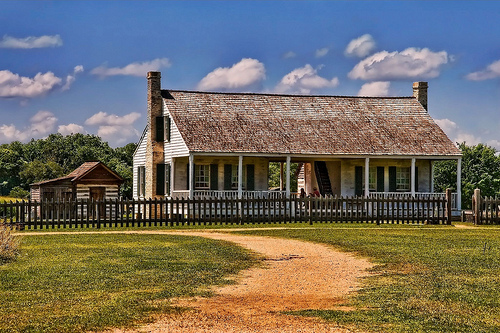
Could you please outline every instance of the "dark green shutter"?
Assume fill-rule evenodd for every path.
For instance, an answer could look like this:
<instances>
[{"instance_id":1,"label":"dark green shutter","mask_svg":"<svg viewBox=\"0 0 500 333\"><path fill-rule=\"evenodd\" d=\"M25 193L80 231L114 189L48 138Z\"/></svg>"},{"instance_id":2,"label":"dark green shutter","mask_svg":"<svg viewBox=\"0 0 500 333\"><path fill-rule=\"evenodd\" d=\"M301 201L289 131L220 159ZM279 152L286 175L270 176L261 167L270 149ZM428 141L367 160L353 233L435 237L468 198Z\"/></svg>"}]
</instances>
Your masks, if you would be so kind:
<instances>
[{"instance_id":1,"label":"dark green shutter","mask_svg":"<svg viewBox=\"0 0 500 333\"><path fill-rule=\"evenodd\" d=\"M187 184L187 189L188 191L190 187L189 178L190 178L189 175L189 169L190 171L189 162L186 167Z\"/></svg>"},{"instance_id":2,"label":"dark green shutter","mask_svg":"<svg viewBox=\"0 0 500 333\"><path fill-rule=\"evenodd\" d=\"M216 164L211 164L210 167L210 190L218 190L218 165Z\"/></svg>"},{"instance_id":3,"label":"dark green shutter","mask_svg":"<svg viewBox=\"0 0 500 333\"><path fill-rule=\"evenodd\" d=\"M384 183L384 174L385 170L384 167L377 167L377 192L384 192L385 188Z\"/></svg>"},{"instance_id":4,"label":"dark green shutter","mask_svg":"<svg viewBox=\"0 0 500 333\"><path fill-rule=\"evenodd\" d=\"M418 167L415 167L415 192L418 192Z\"/></svg>"},{"instance_id":5,"label":"dark green shutter","mask_svg":"<svg viewBox=\"0 0 500 333\"><path fill-rule=\"evenodd\" d=\"M165 192L169 197L171 194L171 166L170 164L166 164L165 167Z\"/></svg>"},{"instance_id":6,"label":"dark green shutter","mask_svg":"<svg viewBox=\"0 0 500 333\"><path fill-rule=\"evenodd\" d=\"M363 167L359 166L355 166L355 196L362 196L363 194L363 183L362 185L363 179Z\"/></svg>"},{"instance_id":7,"label":"dark green shutter","mask_svg":"<svg viewBox=\"0 0 500 333\"><path fill-rule=\"evenodd\" d=\"M156 117L156 140L157 142L161 142L164 141L164 121L163 117Z\"/></svg>"},{"instance_id":8,"label":"dark green shutter","mask_svg":"<svg viewBox=\"0 0 500 333\"><path fill-rule=\"evenodd\" d=\"M246 190L249 191L254 191L255 189L255 166L252 164L248 164L247 167L247 177Z\"/></svg>"},{"instance_id":9,"label":"dark green shutter","mask_svg":"<svg viewBox=\"0 0 500 333\"><path fill-rule=\"evenodd\" d=\"M397 176L396 167L394 166L390 166L389 169L389 192L396 192L397 190L396 178Z\"/></svg>"},{"instance_id":10,"label":"dark green shutter","mask_svg":"<svg viewBox=\"0 0 500 333\"><path fill-rule=\"evenodd\" d=\"M156 194L159 195L165 195L165 164L157 164L156 169Z\"/></svg>"},{"instance_id":11,"label":"dark green shutter","mask_svg":"<svg viewBox=\"0 0 500 333\"><path fill-rule=\"evenodd\" d=\"M230 164L225 164L224 167L224 190L231 190L232 180L232 165Z\"/></svg>"},{"instance_id":12,"label":"dark green shutter","mask_svg":"<svg viewBox=\"0 0 500 333\"><path fill-rule=\"evenodd\" d=\"M137 185L136 189L137 193L137 197L140 197L141 195L141 167L137 167Z\"/></svg>"},{"instance_id":13,"label":"dark green shutter","mask_svg":"<svg viewBox=\"0 0 500 333\"><path fill-rule=\"evenodd\" d=\"M171 138L171 120L169 116L165 117L165 129L166 141L169 142L170 142Z\"/></svg>"}]
</instances>

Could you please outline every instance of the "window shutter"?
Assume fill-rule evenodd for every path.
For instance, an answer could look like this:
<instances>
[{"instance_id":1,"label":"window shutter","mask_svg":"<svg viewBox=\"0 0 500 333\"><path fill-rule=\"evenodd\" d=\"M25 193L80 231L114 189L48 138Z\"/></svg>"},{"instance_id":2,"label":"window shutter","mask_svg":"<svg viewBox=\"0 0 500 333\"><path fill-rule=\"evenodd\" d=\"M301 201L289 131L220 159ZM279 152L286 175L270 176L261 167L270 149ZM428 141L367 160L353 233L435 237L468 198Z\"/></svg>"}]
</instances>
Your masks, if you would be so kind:
<instances>
[{"instance_id":1,"label":"window shutter","mask_svg":"<svg viewBox=\"0 0 500 333\"><path fill-rule=\"evenodd\" d=\"M165 119L165 138L167 142L170 142L171 138L171 121L170 117L166 116Z\"/></svg>"},{"instance_id":2,"label":"window shutter","mask_svg":"<svg viewBox=\"0 0 500 333\"><path fill-rule=\"evenodd\" d=\"M224 167L224 190L231 190L232 178L232 165L230 164L225 164Z\"/></svg>"},{"instance_id":3,"label":"window shutter","mask_svg":"<svg viewBox=\"0 0 500 333\"><path fill-rule=\"evenodd\" d=\"M165 164L157 164L156 169L156 194L159 195L165 195Z\"/></svg>"},{"instance_id":4,"label":"window shutter","mask_svg":"<svg viewBox=\"0 0 500 333\"><path fill-rule=\"evenodd\" d=\"M171 194L171 166L170 164L166 164L165 167L165 192L169 197Z\"/></svg>"},{"instance_id":5,"label":"window shutter","mask_svg":"<svg viewBox=\"0 0 500 333\"><path fill-rule=\"evenodd\" d=\"M254 176L255 172L255 168L254 164L248 164L247 166L247 170L246 177L247 175L246 190L249 191L254 191L255 189L255 178Z\"/></svg>"},{"instance_id":6,"label":"window shutter","mask_svg":"<svg viewBox=\"0 0 500 333\"><path fill-rule=\"evenodd\" d=\"M384 174L385 170L384 167L377 167L377 192L384 192L385 188L384 187Z\"/></svg>"},{"instance_id":7,"label":"window shutter","mask_svg":"<svg viewBox=\"0 0 500 333\"><path fill-rule=\"evenodd\" d=\"M156 140L157 142L161 142L164 141L164 121L163 117L156 117Z\"/></svg>"},{"instance_id":8,"label":"window shutter","mask_svg":"<svg viewBox=\"0 0 500 333\"><path fill-rule=\"evenodd\" d=\"M190 187L189 178L189 171L190 173L189 162L186 167L186 171L187 181L186 185L187 184L186 188L188 191Z\"/></svg>"},{"instance_id":9,"label":"window shutter","mask_svg":"<svg viewBox=\"0 0 500 333\"><path fill-rule=\"evenodd\" d=\"M218 165L216 164L211 164L210 167L210 190L218 190Z\"/></svg>"},{"instance_id":10,"label":"window shutter","mask_svg":"<svg viewBox=\"0 0 500 333\"><path fill-rule=\"evenodd\" d=\"M355 166L355 196L362 196L363 194L363 183L362 185L363 179L363 167L359 166Z\"/></svg>"},{"instance_id":11,"label":"window shutter","mask_svg":"<svg viewBox=\"0 0 500 333\"><path fill-rule=\"evenodd\" d=\"M415 192L416 192L420 191L418 189L418 178L419 180L418 173L418 167L415 167Z\"/></svg>"},{"instance_id":12,"label":"window shutter","mask_svg":"<svg viewBox=\"0 0 500 333\"><path fill-rule=\"evenodd\" d=\"M396 192L397 190L396 178L397 176L396 167L394 166L390 166L389 169L389 192Z\"/></svg>"},{"instance_id":13,"label":"window shutter","mask_svg":"<svg viewBox=\"0 0 500 333\"><path fill-rule=\"evenodd\" d=\"M137 197L140 197L141 195L141 167L137 167L137 171L136 186Z\"/></svg>"}]
</instances>

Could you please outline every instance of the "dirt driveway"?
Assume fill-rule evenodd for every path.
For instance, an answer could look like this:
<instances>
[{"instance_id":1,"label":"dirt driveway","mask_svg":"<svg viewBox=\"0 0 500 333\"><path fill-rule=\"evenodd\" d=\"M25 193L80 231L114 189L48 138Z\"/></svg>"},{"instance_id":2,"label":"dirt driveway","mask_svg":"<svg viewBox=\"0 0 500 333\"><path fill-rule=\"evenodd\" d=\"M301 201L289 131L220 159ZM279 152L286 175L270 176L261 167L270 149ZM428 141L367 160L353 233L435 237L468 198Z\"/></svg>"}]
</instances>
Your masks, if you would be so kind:
<instances>
[{"instance_id":1,"label":"dirt driveway","mask_svg":"<svg viewBox=\"0 0 500 333\"><path fill-rule=\"evenodd\" d=\"M215 297L178 300L176 304L193 308L179 315L163 317L154 323L132 330L123 331L115 328L112 333L149 332L304 332L353 332L347 329L317 319L279 314L280 311L308 309L347 309L344 305L346 296L359 288L359 278L368 275L367 269L373 266L370 262L319 244L299 241L256 236L244 236L227 233L182 231L182 234L230 241L261 254L266 258L264 267L246 270L236 277L237 284L214 289ZM180 232L167 232L175 235Z\"/></svg>"}]
</instances>

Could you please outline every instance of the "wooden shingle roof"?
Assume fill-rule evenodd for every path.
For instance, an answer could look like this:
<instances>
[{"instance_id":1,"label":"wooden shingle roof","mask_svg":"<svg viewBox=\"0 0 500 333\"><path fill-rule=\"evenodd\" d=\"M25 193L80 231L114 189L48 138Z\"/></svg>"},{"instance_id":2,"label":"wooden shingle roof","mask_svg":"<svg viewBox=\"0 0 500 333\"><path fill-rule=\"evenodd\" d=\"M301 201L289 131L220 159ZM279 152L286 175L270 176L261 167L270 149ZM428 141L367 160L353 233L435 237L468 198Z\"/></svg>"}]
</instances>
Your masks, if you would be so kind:
<instances>
[{"instance_id":1,"label":"wooden shingle roof","mask_svg":"<svg viewBox=\"0 0 500 333\"><path fill-rule=\"evenodd\" d=\"M448 156L461 156L460 151L433 120L428 113L414 97L394 97L384 98L292 95L226 93L215 93L163 90L162 95L169 112L189 150L193 152L266 153L275 154L364 155L393 155Z\"/></svg>"}]
</instances>

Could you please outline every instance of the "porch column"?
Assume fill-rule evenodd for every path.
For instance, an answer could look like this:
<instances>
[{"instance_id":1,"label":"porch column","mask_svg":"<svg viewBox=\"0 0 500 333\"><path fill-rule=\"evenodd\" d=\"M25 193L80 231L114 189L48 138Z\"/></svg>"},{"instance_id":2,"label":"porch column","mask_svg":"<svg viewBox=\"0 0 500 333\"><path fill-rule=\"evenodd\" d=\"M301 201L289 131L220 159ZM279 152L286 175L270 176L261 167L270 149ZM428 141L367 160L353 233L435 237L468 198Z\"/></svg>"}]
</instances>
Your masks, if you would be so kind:
<instances>
[{"instance_id":1,"label":"porch column","mask_svg":"<svg viewBox=\"0 0 500 333\"><path fill-rule=\"evenodd\" d=\"M462 159L460 157L457 161L457 192L456 209L459 211L461 211L461 163Z\"/></svg>"},{"instance_id":2,"label":"porch column","mask_svg":"<svg viewBox=\"0 0 500 333\"><path fill-rule=\"evenodd\" d=\"M291 158L288 154L288 156L286 156L286 198L290 198L290 170Z\"/></svg>"},{"instance_id":3,"label":"porch column","mask_svg":"<svg viewBox=\"0 0 500 333\"><path fill-rule=\"evenodd\" d=\"M283 162L280 162L280 191L283 191L284 187L284 167Z\"/></svg>"},{"instance_id":4,"label":"porch column","mask_svg":"<svg viewBox=\"0 0 500 333\"><path fill-rule=\"evenodd\" d=\"M365 181L364 196L367 197L369 196L369 160L370 160L369 158L365 158Z\"/></svg>"},{"instance_id":5,"label":"porch column","mask_svg":"<svg viewBox=\"0 0 500 333\"><path fill-rule=\"evenodd\" d=\"M188 187L189 193L189 198L192 199L194 198L194 156L193 154L189 154L189 173L188 177L189 181L189 189Z\"/></svg>"},{"instance_id":6,"label":"porch column","mask_svg":"<svg viewBox=\"0 0 500 333\"><path fill-rule=\"evenodd\" d=\"M238 198L241 199L242 199L243 193L243 189L242 185L243 179L243 156L241 155L239 156L238 169Z\"/></svg>"},{"instance_id":7,"label":"porch column","mask_svg":"<svg viewBox=\"0 0 500 333\"><path fill-rule=\"evenodd\" d=\"M417 159L413 158L411 160L411 194L413 198L415 195L415 166L416 160Z\"/></svg>"}]
</instances>

